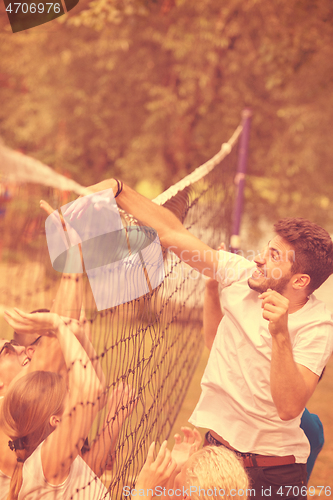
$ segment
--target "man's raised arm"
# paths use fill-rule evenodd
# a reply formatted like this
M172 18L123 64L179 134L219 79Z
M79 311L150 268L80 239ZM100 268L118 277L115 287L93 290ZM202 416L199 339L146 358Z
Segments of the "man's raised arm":
M86 188L86 195L108 189L112 189L118 203L123 209L148 226L152 227L157 231L161 244L174 252L180 259L207 276L215 277L218 269L218 252L202 242L185 229L180 221L172 212L165 208L156 204L138 193L126 185L121 185L123 189L119 190L120 183L114 179L110 179ZM84 212L84 198L81 198L72 204L64 215L79 216L82 208Z
M288 328L288 314L289 300L277 292L270 289L258 296L263 300L262 304L263 310L263 317L269 321L269 330L272 336L272 354L270 380L271 394L279 415L282 420L290 420L295 418L301 414L305 407L307 402L313 393L319 380L318 376L307 368L295 362L293 355L291 343Z

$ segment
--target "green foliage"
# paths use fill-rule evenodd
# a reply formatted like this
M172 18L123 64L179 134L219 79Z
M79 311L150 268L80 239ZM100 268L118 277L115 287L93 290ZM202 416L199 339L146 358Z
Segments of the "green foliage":
M237 126L242 108L249 105L253 110L246 209L255 221L262 214L270 218L289 215L304 215L324 224L330 223L332 181L330 133L333 109L332 100L333 59L331 53L333 38L333 5L331 0L246 0L200 0L159 0L95 0L89 4L81 3L67 15L47 25L14 35L5 29L0 36L2 55L0 66L3 105L0 111L0 132L7 144L32 155L83 184L93 183L110 176L118 176L134 186L145 179L167 188L212 156Z

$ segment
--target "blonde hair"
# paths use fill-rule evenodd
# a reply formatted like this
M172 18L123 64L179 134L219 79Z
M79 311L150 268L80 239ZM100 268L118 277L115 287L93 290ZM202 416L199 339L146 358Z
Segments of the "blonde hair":
M17 463L11 479L10 488L7 500L17 500L22 484L22 470L24 461L29 457L38 446L54 429L49 422L52 415L61 415L64 410L64 402L66 394L66 386L62 377L58 374L51 372L39 371L35 371L24 376L16 381L8 390L3 400L0 418L0 423L3 427L5 432L13 441L12 445L16 445L15 450L17 458Z
M248 477L241 462L235 454L230 450L222 446L207 446L198 451L192 456L190 465L186 470L186 476L187 488L192 486L191 493L191 500L202 500L203 496L211 496L214 500L218 499L223 500L228 499L231 497L235 500L245 500L247 497L247 491L249 487L249 482ZM207 493L208 490L214 491L214 494ZM205 490L205 495L202 491Z

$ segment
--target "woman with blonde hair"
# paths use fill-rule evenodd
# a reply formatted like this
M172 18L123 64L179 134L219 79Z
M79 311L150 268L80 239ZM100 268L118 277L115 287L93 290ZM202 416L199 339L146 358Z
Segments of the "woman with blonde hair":
M38 371L27 374L20 378L10 386L2 402L0 421L10 439L9 445L17 457L15 469L12 474L7 500L27 499L64 500L96 500L110 498L105 487L79 455L80 450L95 418L104 403L103 393L104 387L97 375L87 354L75 336L66 324L64 319L53 313L26 314L16 309L8 314L15 330L22 329L36 331L49 335L50 330L59 340L68 371L68 391L64 381L60 375L52 372Z

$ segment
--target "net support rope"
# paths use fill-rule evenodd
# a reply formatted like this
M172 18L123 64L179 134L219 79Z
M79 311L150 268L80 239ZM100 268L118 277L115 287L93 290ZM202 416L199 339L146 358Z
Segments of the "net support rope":
M209 160L197 168L191 173L156 197L153 201L161 206L172 197L176 195L180 191L203 178L217 166L231 151L235 144L238 140L243 128L240 124L227 142L222 144L220 151Z

